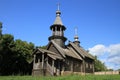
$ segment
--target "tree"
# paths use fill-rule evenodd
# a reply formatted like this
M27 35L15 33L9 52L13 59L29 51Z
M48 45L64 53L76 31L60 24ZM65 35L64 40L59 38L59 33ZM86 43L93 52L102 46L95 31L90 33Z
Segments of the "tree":
M35 48L39 48L46 49L46 46L38 46Z
M99 59L98 61L97 56L95 56L95 71L106 71L107 69L107 68L104 63L102 63Z
M11 62L13 54L11 49L14 45L14 37L13 36L9 34L6 34L4 35L0 38L0 57L1 55L0 64L0 74L2 74L2 75L11 73L11 71L10 71L12 60Z
M18 71L15 73L23 74L21 75L25 74L29 74L29 73L31 66L29 65L32 60L32 55L34 47L34 44L32 43L28 43L25 41L23 41L19 39L17 41L16 39L14 43L15 45L13 49L13 51L16 55L16 61L15 59L16 63L16 66L18 69L14 71Z
M19 40L21 39L15 40L14 41L14 37L12 35L8 34L4 34L0 39L0 75L8 75L19 74L23 75L25 74L29 74L31 70L30 62L32 62L32 55L34 47L34 44L30 42L31 43L27 43L26 41Z
M2 35L2 23L0 21L0 38Z
M17 54L17 56L21 56L27 60L28 63L31 59L32 53L34 48L34 44L30 42L30 43L25 42L27 41L23 41L19 39L17 40L15 40L14 44L15 42L14 52L18 53Z
M120 69L117 70L120 71Z

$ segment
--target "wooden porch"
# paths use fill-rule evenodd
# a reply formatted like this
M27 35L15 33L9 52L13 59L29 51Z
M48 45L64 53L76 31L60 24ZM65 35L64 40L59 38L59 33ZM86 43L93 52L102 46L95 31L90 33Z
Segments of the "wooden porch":
M38 76L45 76L49 75L56 76L54 75L58 76L56 75L61 75L61 69L62 71L61 67L62 68L61 64L61 60L57 59L56 58L55 60L55 56L51 55L48 55L48 53L44 53L40 52L36 54L34 54L34 59L33 66L32 75L35 76L33 75ZM52 58L50 57L54 57L54 60L53 58Z

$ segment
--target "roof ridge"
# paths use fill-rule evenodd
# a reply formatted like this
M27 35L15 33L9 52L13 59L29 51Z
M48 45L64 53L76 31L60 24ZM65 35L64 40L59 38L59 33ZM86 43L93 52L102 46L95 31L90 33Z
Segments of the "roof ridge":
M80 51L74 47L79 47L77 46L71 42L70 43L75 49L79 54L80 55L83 57L84 57L86 56L82 53L80 53Z
M76 53L73 49L74 48L68 47L67 48L75 54L75 56L76 56L81 60L82 60L81 56L78 56L80 55Z
M60 53L64 58L66 57L65 54L64 50L57 44L52 40L51 41Z
M71 42L69 43L75 48L75 47L79 49L76 49L81 55L83 55L84 57L88 57L88 58L94 59L93 56L91 55L85 50L82 47L79 47ZM80 53L81 50L81 53ZM74 46L76 46L74 47ZM84 53L84 54L83 54Z

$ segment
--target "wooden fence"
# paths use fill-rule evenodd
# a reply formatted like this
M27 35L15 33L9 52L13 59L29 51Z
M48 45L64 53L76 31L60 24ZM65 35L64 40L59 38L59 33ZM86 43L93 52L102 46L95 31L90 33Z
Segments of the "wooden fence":
M120 71L103 71L101 72L94 72L95 75L109 75L116 74L120 74Z

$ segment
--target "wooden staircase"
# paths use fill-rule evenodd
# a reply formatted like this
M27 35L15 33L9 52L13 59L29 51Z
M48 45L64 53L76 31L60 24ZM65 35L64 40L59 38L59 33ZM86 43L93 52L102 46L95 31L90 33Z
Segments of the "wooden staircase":
M53 76L54 74L52 66L49 64L47 64L47 70L49 73L49 74Z

